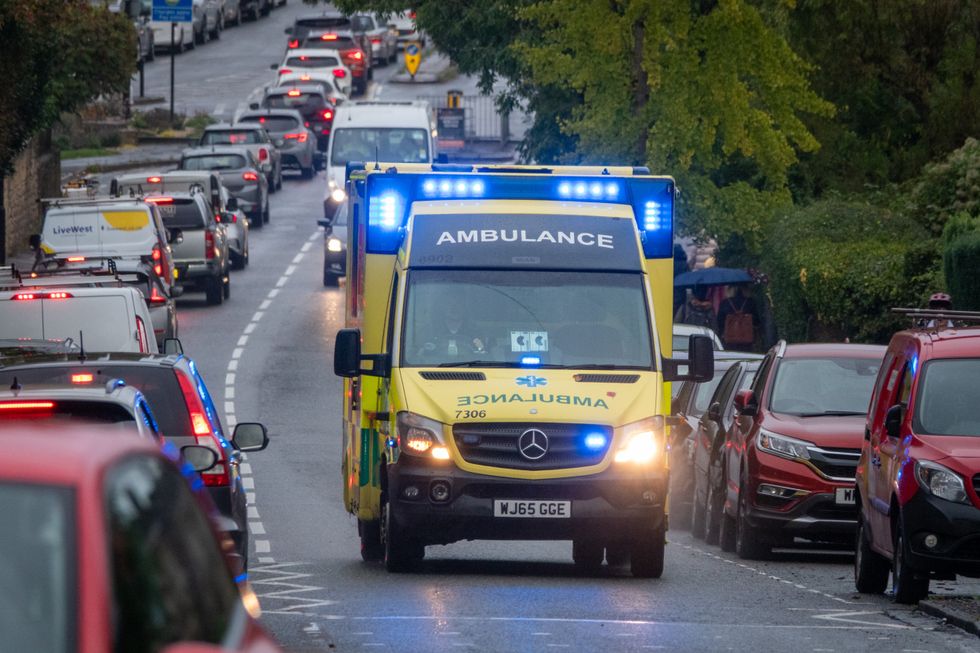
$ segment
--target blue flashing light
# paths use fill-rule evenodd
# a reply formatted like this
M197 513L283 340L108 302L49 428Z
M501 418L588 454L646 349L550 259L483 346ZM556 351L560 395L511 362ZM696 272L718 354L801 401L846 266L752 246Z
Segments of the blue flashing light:
M437 185L435 181L430 179L423 182L423 194L430 197L435 195L437 189Z
M612 199L616 198L619 194L619 186L614 183L607 183L605 187L605 193L608 199Z
M656 231L663 227L662 211L660 203L653 201L647 201L644 206L643 219L643 229L646 231Z
M586 197L587 189L587 184L581 181L574 184L574 193L576 198L582 198Z
M598 199L602 197L603 193L603 188L602 184L597 182L593 182L590 186L589 191L592 198Z
M448 180L444 180L439 183L439 190L441 195L445 195L447 196L451 194L452 188L452 182Z
M237 584L247 581L248 577L248 576L247 572L239 575L235 577L234 582Z
M520 364L523 366L537 366L541 364L541 358L538 356L523 356L520 360Z
M608 443L608 439L606 435L602 433L589 433L584 439L584 445L586 449L594 452L604 450Z
M397 214L398 198L394 193L387 193L380 196L378 203L378 216L379 220L377 222L381 227L388 230L398 228Z
M916 373L918 362L917 356L913 356L910 360L910 371L913 378Z
M566 181L562 182L558 185L558 192L561 197L567 198L571 196L572 192L572 184Z
M471 182L470 187L470 193L475 196L482 196L485 191L485 183L481 180L478 179Z

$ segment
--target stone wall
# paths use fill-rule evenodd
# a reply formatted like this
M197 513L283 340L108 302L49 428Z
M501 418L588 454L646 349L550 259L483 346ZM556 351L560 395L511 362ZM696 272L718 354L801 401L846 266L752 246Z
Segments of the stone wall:
M52 148L50 131L37 135L15 161L13 173L4 179L4 206L6 210L6 259L23 254L28 248L28 235L40 232L43 214L38 198L60 196L61 168L59 153Z

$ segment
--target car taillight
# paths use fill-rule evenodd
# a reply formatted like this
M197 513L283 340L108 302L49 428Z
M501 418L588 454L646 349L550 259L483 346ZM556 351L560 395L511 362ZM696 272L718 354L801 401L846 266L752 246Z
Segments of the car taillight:
M20 401L18 402L14 402L0 403L0 409L5 410L42 410L54 408L54 403L49 401Z
M355 60L359 61L363 59L364 58L364 54L359 50L355 50L351 55L351 57Z
M346 78L347 74L345 70L343 69L333 69L333 74L336 78L340 78L341 79Z
M333 118L333 112L330 110L324 110L321 115L324 121L331 121Z
M163 277L162 252L159 243L158 243L153 246L151 257L154 262L153 269L155 274L159 277Z
M22 301L26 300L47 299L64 299L74 297L71 293L60 291L55 292L41 293L38 292L26 293L18 293L12 296L12 300L17 300Z
M305 143L308 139L308 132L303 132L301 133L295 133L285 134L284 139L289 140L296 140L301 143Z
M205 231L205 253L206 259L210 260L215 258L215 245L214 234L210 231Z
M293 89L288 91L287 92L287 96L290 97L300 97L302 93L297 89Z
M83 262L86 260L84 256L71 256L66 258L67 262Z
M162 180L161 177L157 176L152 176L147 178L147 183L155 184L159 184Z
M293 39L288 42L288 46L290 49L294 49L299 47L299 40Z
M80 373L78 374L72 374L70 378L73 384L85 384L92 383L94 379L94 375L90 373Z
M159 292L156 286L154 285L151 290L151 293L149 299L149 304L152 305L157 306L165 304L167 302L167 298L161 294Z
M244 181L251 181L253 182L258 181L258 175L255 173L250 171L246 172L242 175Z
M206 410L194 382L181 371L175 371L191 421L191 425L197 444L212 449L218 454L219 462L211 469L200 474L206 486L229 486L230 480L224 449L216 434L212 430L206 414Z
M140 353L148 353L148 342L145 327L141 318L137 317L136 319L137 329L137 335L139 350Z
M371 38L370 40L372 44L380 44L382 41L382 39L380 38Z
M265 161L270 157L266 148L260 148L259 151L258 158L261 163L261 161Z
M285 68L281 68L279 71L279 75L291 74L293 72L292 69Z
M53 292L48 294L47 299L63 299L70 298L73 296L69 293L65 292Z
M173 197L148 197L143 199L144 201L156 204L170 204L174 202Z
M337 37L338 38L336 34L323 34L320 38L325 41L330 41L337 40Z

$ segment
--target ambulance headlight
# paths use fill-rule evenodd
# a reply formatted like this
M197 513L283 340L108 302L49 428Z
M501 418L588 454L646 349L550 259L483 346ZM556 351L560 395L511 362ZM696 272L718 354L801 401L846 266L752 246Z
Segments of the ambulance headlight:
M328 251L333 252L342 252L342 241L335 237L331 237L327 243L327 247Z
M404 411L397 414L396 427L401 451L410 455L432 457L436 459L447 459L448 450L445 446L442 437L443 425L438 421L409 412Z
M331 191L331 198L334 202L339 203L343 202L347 199L346 192L340 188L336 188Z
M664 452L664 436L663 419L659 415L624 426L618 436L618 445L614 457L616 463L648 464L661 459Z

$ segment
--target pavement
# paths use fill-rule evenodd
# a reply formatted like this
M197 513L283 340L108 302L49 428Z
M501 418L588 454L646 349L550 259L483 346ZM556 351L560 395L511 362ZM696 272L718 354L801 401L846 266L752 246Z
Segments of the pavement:
M195 359L227 424L259 420L269 428L271 443L266 451L250 454L242 468L248 495L251 537L250 581L263 607L262 623L287 651L390 651L400 653L548 651L767 651L821 652L886 650L898 653L978 651L977 637L923 611L893 603L888 596L857 595L853 588L851 554L824 550L778 550L770 561L747 562L694 539L685 531L669 531L665 574L660 580L634 580L625 569L604 567L591 577L575 570L568 542L467 542L428 548L425 560L415 573L394 575L360 559L356 524L343 508L341 465L342 382L332 371L334 338L345 319L345 289L322 286L322 230L317 226L326 182L323 172L307 181L289 172L282 191L272 196L270 225L251 233L251 265L231 277L231 299L220 306L207 306L203 294L189 293L178 300L181 339L186 352ZM227 31L220 42L178 58L184 71L199 68L180 77L178 91L185 102L201 102L205 94L186 85L212 79L209 101L235 108L275 57L257 44L282 42L282 27L304 8L294 1L268 20ZM388 83L393 66L377 76L370 96L400 100L421 93L414 85ZM958 583L934 583L934 598L980 594L980 583L964 580ZM432 96L460 86L476 89L473 78L426 85L424 93Z

